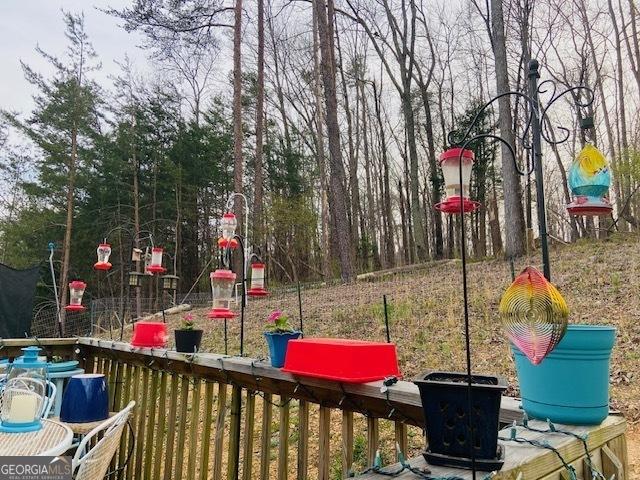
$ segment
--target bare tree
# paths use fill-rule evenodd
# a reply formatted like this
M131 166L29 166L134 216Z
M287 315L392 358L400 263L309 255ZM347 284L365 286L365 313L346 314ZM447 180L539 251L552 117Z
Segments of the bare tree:
M337 115L337 102L335 76L336 67L335 62L333 37L334 7L333 0L314 0L314 7L316 12L321 58L321 65L326 111L326 121L330 156L329 163L331 173L329 181L329 206L335 226L335 233L338 245L342 279L348 283L356 278L351 254L351 238L347 215L347 207L345 187L346 182L340 142L340 133Z

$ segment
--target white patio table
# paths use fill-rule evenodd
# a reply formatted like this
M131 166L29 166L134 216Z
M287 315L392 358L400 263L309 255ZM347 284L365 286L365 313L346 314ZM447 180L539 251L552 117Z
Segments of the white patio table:
M37 431L21 433L10 433L0 432L0 456L56 456L64 454L72 445L73 433L71 429L60 422L49 419L42 419L42 429Z

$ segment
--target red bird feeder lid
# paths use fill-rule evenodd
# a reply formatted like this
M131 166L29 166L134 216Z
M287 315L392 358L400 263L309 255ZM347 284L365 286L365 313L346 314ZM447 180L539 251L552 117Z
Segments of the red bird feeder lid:
M454 196L448 198L444 201L437 204L433 207L438 210L448 214L459 214L461 211L461 202L462 204L462 213L467 213L475 211L479 207L480 203L466 198L461 199L459 196Z
M226 248L227 246L232 249L236 249L238 246L238 242L234 237L229 240L226 239L222 237L218 239L218 246L221 248Z
M464 164L470 160L472 164L474 162L475 156L473 151L468 149L463 149L459 147L455 147L447 150L441 153L439 161L440 165L447 160L454 160L459 161L461 152L462 152L462 158Z
M613 208L609 200L605 197L601 197L577 196L571 203L566 206L567 210L571 215L578 216L584 215L587 216L602 216L610 214Z
M228 280L235 281L236 277L236 275L233 271L225 269L218 269L216 270L210 274L210 278Z
M135 347L158 348L164 348L168 339L167 330L167 325L162 322L141 322L134 323L134 330L131 345Z
M214 308L208 312L207 317L211 319L230 319L236 317L236 313L226 308Z
M80 305L70 304L64 307L64 310L70 312L80 312L86 310L86 306L79 304Z

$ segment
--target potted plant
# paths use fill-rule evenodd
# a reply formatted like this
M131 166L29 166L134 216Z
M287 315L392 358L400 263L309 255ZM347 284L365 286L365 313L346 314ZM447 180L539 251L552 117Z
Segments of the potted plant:
M200 347L203 331L203 330L194 328L194 319L193 314L189 313L184 318L182 322L182 328L175 330L176 351L184 353L194 353L198 351Z
M269 315L264 334L269 348L271 363L273 367L279 368L283 367L285 359L287 347L289 340L300 338L302 332L294 329L288 322L288 317L284 315L282 311L276 310Z

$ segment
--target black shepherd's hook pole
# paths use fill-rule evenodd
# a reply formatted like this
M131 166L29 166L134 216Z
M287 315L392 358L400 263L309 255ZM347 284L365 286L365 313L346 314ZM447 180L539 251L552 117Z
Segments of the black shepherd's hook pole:
M236 234L234 237L238 242L241 255L243 268L241 270L241 295L242 293L241 302L240 327L240 356L243 356L244 351L243 347L244 335L244 320L246 304L246 278L244 264L245 266L245 251L244 240L242 236ZM225 248L230 249L230 245ZM226 325L226 319L225 321L225 327ZM226 335L226 328L225 333Z
M455 130L448 134L449 144L461 147L459 158L459 178L460 196L464 191L462 163L464 150L474 142L487 139L491 139L499 142L508 149L514 163L514 168L519 175L529 175L535 171L538 221L544 273L545 279L550 280L550 268L545 207L541 141L543 137L548 144L557 145L568 140L570 133L568 129L562 126L556 127L565 134L557 141L542 129L542 123L547 114L547 110L563 96L570 93L574 96L576 108L585 108L593 103L593 90L583 86L570 87L557 94L554 83L548 80L538 84L539 72L539 63L534 59L529 62L529 95L521 92L513 91L502 93L493 98L479 109L466 131L460 137ZM504 96L521 98L529 104L530 113L520 140L522 148L532 151L533 165L522 171L517 164L514 146L498 135L483 133L472 136L473 129L477 126L483 112L493 103ZM467 419L471 446L471 458L473 478L476 479L476 461L474 443L472 397L472 388L473 380L471 366L471 352L468 299L464 209L464 202L460 202L460 250L462 265L464 312L468 405L469 414ZM545 85L551 85L551 98L544 108L540 109L539 94L550 90ZM586 94L586 101L579 100L578 92ZM531 144L528 140L531 135Z
M301 295L301 286L299 280L297 283L297 293L298 299L299 315L300 327L300 331L303 332L303 313ZM304 334L301 335L304 336Z
M391 343L390 336L389 321L388 316L388 312L387 297L385 293L383 296L383 305L384 317L386 333L386 337L387 343Z
M551 280L546 216L544 190L544 183L542 163L541 132L541 123L539 107L538 85L539 71L539 64L537 60L533 59L529 62L529 91L533 101L531 106L532 124L532 158L535 170L536 188L536 197L538 221L539 232L543 265L543 274L548 281Z
M466 256L465 237L464 202L460 200L460 248L462 268L463 286L464 317L465 331L466 362L467 380L467 401L468 412L467 419L470 444L472 475L473 480L476 480L476 461L473 425L472 416L473 416L472 401L472 385L473 381L472 377L471 362L470 330L469 325L468 298L467 279ZM464 188L462 164L463 160L464 146L460 149L459 160L459 179L460 195L463 196Z

